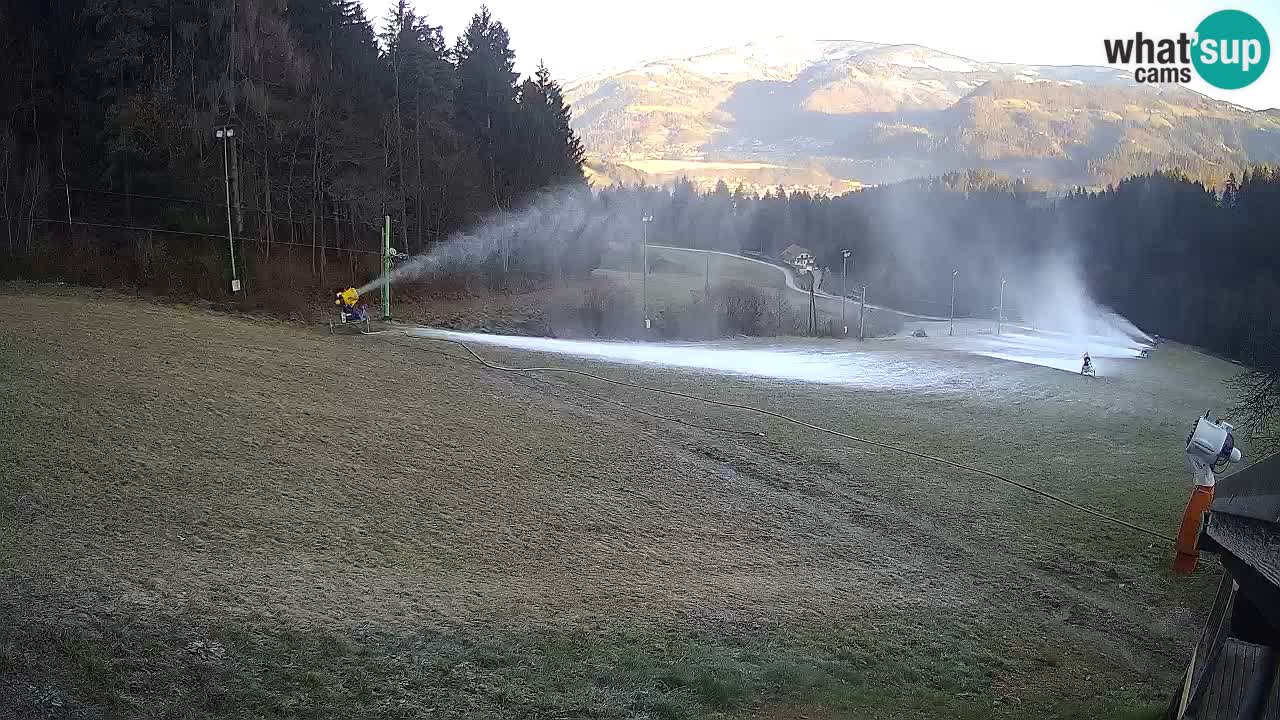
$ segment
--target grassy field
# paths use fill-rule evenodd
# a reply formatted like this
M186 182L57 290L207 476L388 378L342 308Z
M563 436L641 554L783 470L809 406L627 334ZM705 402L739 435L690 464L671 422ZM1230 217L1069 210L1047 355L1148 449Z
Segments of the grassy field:
M1218 576L1210 565L1190 579L1167 574L1172 547L974 476L818 435L757 415L559 376L531 377L485 370L451 346L391 336L330 336L326 330L80 291L0 289L8 315L0 330L0 411L8 419L0 453L0 717L952 718L1155 718L1186 661ZM1171 347L1137 370L1092 382L1051 370L953 353L955 378L937 392L879 392L555 358L609 376L787 412L824 425L980 464L1172 534L1189 491L1179 451L1189 417L1224 406L1233 365ZM609 399L704 426L764 432L749 437L677 424L621 409ZM486 355L513 364L548 364L548 358L487 348ZM879 349L910 360L915 352L885 340Z

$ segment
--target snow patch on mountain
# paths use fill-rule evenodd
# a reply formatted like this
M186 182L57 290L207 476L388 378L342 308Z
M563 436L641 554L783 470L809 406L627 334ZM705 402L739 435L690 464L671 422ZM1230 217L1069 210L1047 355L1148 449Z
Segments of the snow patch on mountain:
M885 47L866 54L866 60L872 63L913 68L929 69L944 72L970 73L979 71L979 66L972 61L914 45L902 45Z

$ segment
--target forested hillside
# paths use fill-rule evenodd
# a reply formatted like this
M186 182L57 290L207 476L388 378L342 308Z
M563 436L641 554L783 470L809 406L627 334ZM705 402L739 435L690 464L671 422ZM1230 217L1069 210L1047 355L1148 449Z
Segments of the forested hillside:
M517 75L506 29L483 7L455 43L402 2L390 18L369 19L354 0L54 0L0 5L0 215L0 249L9 273L57 274L73 281L136 284L206 294L227 283L229 223L238 261L250 274L274 272L288 282L325 278L326 265L351 261L326 247L377 251L383 215L393 216L396 246L415 253L493 208L509 208L534 188L582 181L581 154L560 89L545 67L522 81ZM235 133L224 143L215 133L224 126Z

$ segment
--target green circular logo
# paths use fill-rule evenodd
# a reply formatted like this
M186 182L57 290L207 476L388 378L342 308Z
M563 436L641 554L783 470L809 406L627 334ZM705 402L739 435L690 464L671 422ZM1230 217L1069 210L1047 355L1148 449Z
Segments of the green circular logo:
M1222 10L1207 16L1196 29L1198 38L1192 59L1199 74L1209 84L1222 89L1239 89L1247 86L1261 76L1268 63L1270 51L1268 35L1260 22L1248 13L1237 10Z

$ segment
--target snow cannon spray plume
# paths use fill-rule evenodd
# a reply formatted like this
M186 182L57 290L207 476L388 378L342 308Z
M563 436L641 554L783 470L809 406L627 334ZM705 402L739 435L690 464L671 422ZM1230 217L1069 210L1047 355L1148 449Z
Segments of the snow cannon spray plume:
M1033 326L1044 331L1055 331L1085 349L1091 344L1100 344L1127 347L1137 351L1140 347L1154 345L1153 338L1110 308L1096 302L1090 295L1081 276L1080 264L1073 253L1058 253L1041 259L1036 267L1025 272L1029 283L1018 292L1023 317Z
M387 277L380 277L357 289L362 295L385 285L409 281L428 273L444 271L474 271L481 268L549 271L557 268L568 251L586 252L588 244L600 248L613 237L622 235L620 227L611 227L610 214L594 204L589 190L572 189L541 194L520 211L496 211L473 227L455 233L426 252L412 257L398 265Z
M472 227L449 236L447 240L401 263L386 278L380 277L357 289L362 294L376 290L386 283L395 284L411 281L432 272L475 272L481 270L541 273L588 272L602 266L608 257L623 258L638 257L644 231L641 218L651 212L644 192L612 197L607 201L595 196L589 188L574 187L540 193L534 196L520 209L494 212ZM741 235L742 227L724 227L719 230L726 238ZM726 225L734 222L746 224L747 217L723 220Z

